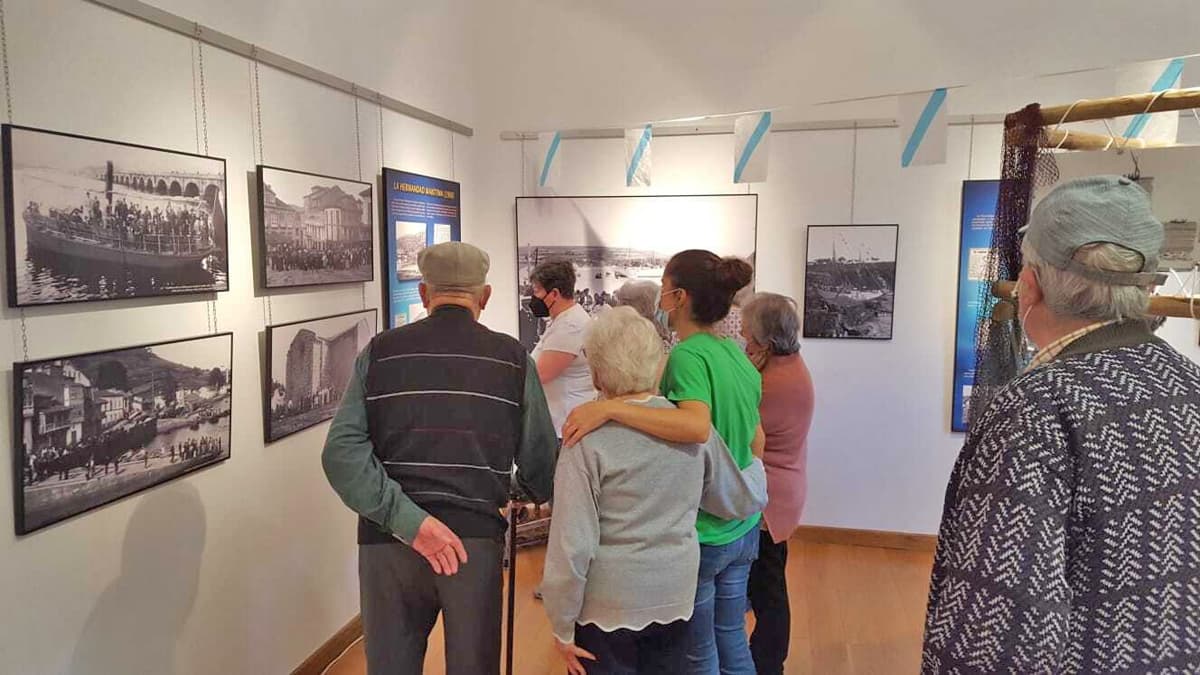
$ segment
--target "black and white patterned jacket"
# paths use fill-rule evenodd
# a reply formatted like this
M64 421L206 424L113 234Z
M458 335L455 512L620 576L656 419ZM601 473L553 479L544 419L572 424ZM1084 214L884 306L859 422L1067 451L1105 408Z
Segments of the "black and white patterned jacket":
M1200 673L1200 367L1148 332L1141 322L1108 326L1071 344L1055 361L1020 376L998 394L968 437L949 482L931 584L923 651L922 673Z

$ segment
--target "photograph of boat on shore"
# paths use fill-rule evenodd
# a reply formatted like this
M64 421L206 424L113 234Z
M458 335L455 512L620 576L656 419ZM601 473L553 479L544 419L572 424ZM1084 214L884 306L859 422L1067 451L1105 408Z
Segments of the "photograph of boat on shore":
M803 332L805 338L891 339L893 330L893 311L895 298L898 225L845 225L841 226L809 226L808 233Z
M15 521L17 534L25 534L231 457L232 333L220 333L191 339L14 364L15 402Z
M5 207L10 307L228 291L225 160L216 158L18 126L3 125Z

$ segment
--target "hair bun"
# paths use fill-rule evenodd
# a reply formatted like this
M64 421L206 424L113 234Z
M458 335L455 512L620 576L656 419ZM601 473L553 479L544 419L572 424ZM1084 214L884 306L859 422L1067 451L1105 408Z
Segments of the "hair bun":
M731 293L735 293L750 284L753 278L753 267L745 261L736 257L723 258L717 263L716 270L717 281L720 286Z

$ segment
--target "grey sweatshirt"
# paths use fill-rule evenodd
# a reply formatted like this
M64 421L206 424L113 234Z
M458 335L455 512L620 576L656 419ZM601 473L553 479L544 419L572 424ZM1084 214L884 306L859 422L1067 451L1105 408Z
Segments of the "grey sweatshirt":
M620 629L640 630L653 623L665 624L692 617L700 552L695 526L698 509L726 519L745 519L764 509L767 500L765 471L759 459L741 471L715 429L706 444L673 444L611 421L561 453L556 471L554 511L542 585L544 604L557 640L573 643L576 624L590 624L608 632ZM657 396L633 404L661 408L673 407L668 400Z

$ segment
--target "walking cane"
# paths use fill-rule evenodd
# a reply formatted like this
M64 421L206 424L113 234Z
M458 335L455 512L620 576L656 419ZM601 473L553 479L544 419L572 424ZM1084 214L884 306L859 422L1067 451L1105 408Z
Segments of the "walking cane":
M506 632L506 675L513 675L513 660L514 626L516 580L516 539L517 511L511 500L509 506L508 557L509 562L508 567L507 613Z

